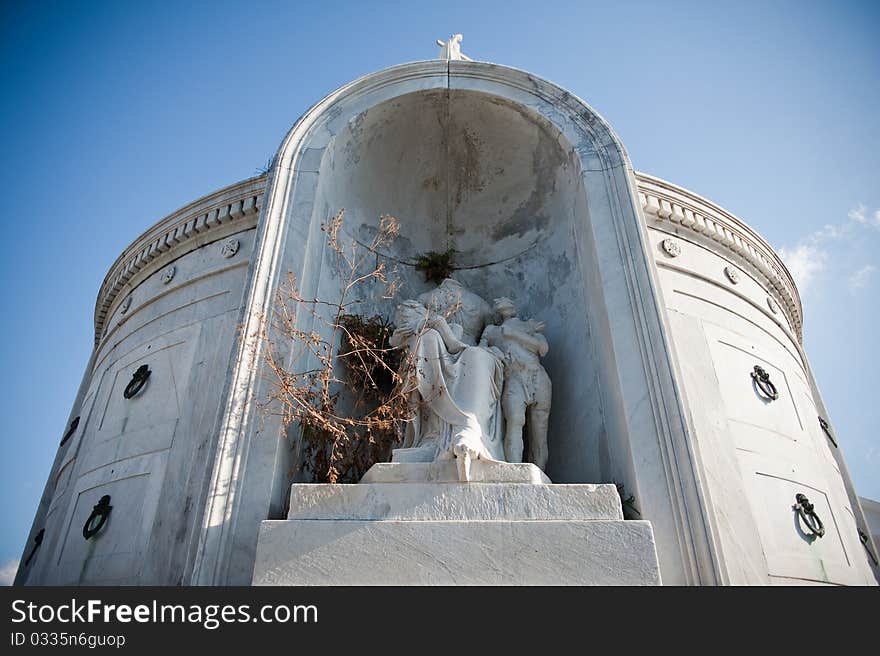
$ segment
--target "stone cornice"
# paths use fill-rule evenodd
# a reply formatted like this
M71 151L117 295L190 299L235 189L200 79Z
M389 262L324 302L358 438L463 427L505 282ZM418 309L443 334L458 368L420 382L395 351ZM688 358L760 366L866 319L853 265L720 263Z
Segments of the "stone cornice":
M801 341L803 317L800 297L792 277L779 257L765 240L741 220L712 202L683 188L647 174L635 172L641 206L647 219L661 224L666 222L691 232L698 241L723 249L723 255L737 261L746 270L757 274L758 280L766 282L766 289L783 310L794 332Z
M201 198L179 209L161 220L135 240L117 259L111 267L101 286L96 302L95 315L95 345L101 341L106 321L122 293L136 275L149 270L157 270L172 260L208 242L226 235L233 224L243 229L256 225L267 178L264 174L233 184ZM138 275L137 279L142 280L144 276Z
M215 232L218 239L226 234L231 223L240 223L242 229L256 224L267 179L265 174L233 184L187 205L161 220L135 240L114 263L101 286L95 308L95 344L100 342L106 319L122 291L134 276L148 267L157 270L171 260L208 241ZM660 223L668 221L701 236L724 250L724 254L735 259L766 281L768 291L783 309L798 338L802 340L802 306L794 281L778 256L764 239L741 220L712 202L679 186L643 173L636 172L639 198L647 219Z

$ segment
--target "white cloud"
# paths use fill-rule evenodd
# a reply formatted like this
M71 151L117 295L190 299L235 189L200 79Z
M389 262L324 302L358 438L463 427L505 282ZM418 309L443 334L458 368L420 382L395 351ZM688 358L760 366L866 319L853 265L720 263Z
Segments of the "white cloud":
M848 287L851 293L855 293L858 290L867 286L876 270L876 266L868 264L864 266L852 274L849 278L847 282Z
M850 221L861 225L880 228L880 209L875 210L873 214L869 216L867 207L864 204L860 203L848 212L848 217Z
M852 221L862 224L867 224L867 218L866 216L867 208L863 203L859 203L857 207L852 209L848 213L848 218Z
M783 246L778 249L778 253L792 275L801 294L805 294L809 288L827 268L834 243L849 237L856 226L874 227L880 229L880 209L875 210L873 214L869 216L867 207L860 203L847 213L847 221L837 224L828 224L798 240L793 246ZM873 265L868 265L852 275L847 282L851 293L867 285L875 268Z
M813 244L804 241L791 248L783 247L779 249L779 254L794 279L799 290L804 293L816 276L826 268L828 253Z
M19 559L8 561L0 567L0 586L11 586L13 582L19 566Z

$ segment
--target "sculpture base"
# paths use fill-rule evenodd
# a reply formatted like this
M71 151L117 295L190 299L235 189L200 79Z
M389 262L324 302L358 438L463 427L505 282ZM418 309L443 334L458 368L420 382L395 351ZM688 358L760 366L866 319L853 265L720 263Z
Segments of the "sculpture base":
M660 577L652 529L648 521L624 521L619 497L614 485L569 485L437 482L363 483L352 485L293 484L288 520L261 522L253 580L254 585L658 585Z
M372 466L363 476L360 484L399 483L456 483L461 482L459 471L455 459L430 462L402 462L378 463ZM470 465L470 483L551 484L550 480L536 465L529 463L511 463L481 460L473 460Z

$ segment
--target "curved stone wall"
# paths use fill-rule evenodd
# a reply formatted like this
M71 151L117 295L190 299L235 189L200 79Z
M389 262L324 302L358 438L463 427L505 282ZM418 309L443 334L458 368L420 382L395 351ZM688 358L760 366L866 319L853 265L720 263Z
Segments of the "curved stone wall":
M657 265L660 288L680 369L679 381L690 404L697 452L702 462L712 522L718 540L727 584L799 583L868 584L875 581L859 535L864 520L828 417L801 345L802 310L796 287L781 261L763 239L736 217L693 193L653 177L637 174L639 194L648 229L650 250ZM798 494L805 495L824 524L825 536L813 536L804 523L797 521L793 508ZM757 367L768 375L773 388L756 380Z
M139 237L123 252L112 266L100 288L95 310L95 344L99 344L106 335L111 323L108 318L112 314L115 304L122 301L126 292L132 290L147 276L152 274L156 269L186 253L227 236L255 226L259 213L259 203L265 188L266 176L258 176L229 186L193 202L159 221Z
M718 250L754 277L765 287L770 298L767 303L774 314L779 314L780 307L788 329L794 332L799 343L802 336L802 308L798 292L791 276L776 253L758 234L741 220L713 203L687 190L660 179L641 173L636 173L639 195L645 217L659 225L668 222L669 230L686 235L688 239Z
M203 487L230 356L237 339L236 333L265 176L235 184L203 198L166 217L136 240L116 261L102 285L95 308L95 349L69 420L77 423L61 445L43 496L29 542L43 529L43 540L37 553L19 572L19 583L92 585L101 584L181 584L203 500ZM85 539L82 530L95 505L108 494L112 511L97 537ZM133 375L143 366L151 372L142 388L134 394Z
M95 346L28 540L17 582L28 584L182 584L217 581L247 582L247 552L226 577L193 572L212 514L206 491L217 485L224 416L234 411L229 393L239 347L237 335L255 273L249 271L268 177L260 176L230 186L181 208L146 231L116 260L100 288L95 311ZM688 449L705 496L700 510L708 517L713 566L719 583L872 583L875 577L858 536L866 527L830 422L801 344L803 314L799 295L790 274L769 245L742 221L706 199L652 176L635 172L633 180L665 325L688 422ZM551 463L562 480L626 470L641 455L616 445L612 402L589 395L591 420L580 421L580 434L553 438L572 442ZM288 482L276 448L267 441L255 476L279 480L258 486L260 499L248 498L251 515L270 516L277 490ZM812 539L793 518L795 494L806 494L825 523L826 535ZM350 182L316 189L321 211L339 203L355 209L365 194ZM82 527L102 496L110 495L112 509L101 540L83 538ZM580 332L594 335L594 366L607 366L606 384L619 365L599 343L616 328L597 324ZM347 124L331 153L342 163L363 124ZM678 548L662 527L663 518L650 516L651 500L639 499L646 519L654 521L659 543ZM669 567L662 574L667 583L700 581L684 564ZM779 397L770 399L752 377L756 365L769 374ZM312 160L296 175L313 185L321 150L306 150ZM132 396L125 393L135 372L144 365L151 373L142 389ZM678 513L695 512L682 492L671 492ZM632 474L632 493L650 495L643 474ZM547 368L564 369L552 359L564 353L559 338ZM24 563L40 530L43 540L33 559ZM598 246L596 259L612 256ZM474 284L492 287L472 273ZM478 96L460 94L465 104ZM493 111L509 110L496 102Z

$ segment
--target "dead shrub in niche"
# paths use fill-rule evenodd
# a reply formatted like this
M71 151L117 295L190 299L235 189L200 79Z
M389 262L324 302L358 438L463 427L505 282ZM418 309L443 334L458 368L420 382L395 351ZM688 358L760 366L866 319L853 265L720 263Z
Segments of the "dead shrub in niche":
M414 265L416 269L422 272L426 281L439 284L456 270L455 263L455 252L452 248L444 252L430 251L417 257Z
M365 317L359 310L379 303L393 308L397 285L396 271L389 272L377 253L397 237L399 229L396 219L382 214L376 234L369 245L339 238L345 210L341 211L323 228L340 283L337 299L304 298L293 275L289 273L285 284L279 288L271 317L263 317L260 335L263 357L271 376L269 397L263 411L280 415L285 426L299 425L302 437L301 465L316 483L355 483L373 463L389 460L391 449L400 441L406 422L410 419L409 390L404 386L407 355L388 344L394 328L387 318L373 315Z

